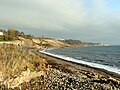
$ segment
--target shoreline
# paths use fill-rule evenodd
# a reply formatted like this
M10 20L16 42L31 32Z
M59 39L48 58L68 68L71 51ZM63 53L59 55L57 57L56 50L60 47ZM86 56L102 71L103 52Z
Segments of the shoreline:
M50 55L48 55L44 53L38 52L38 49L37 52L41 57L46 59L49 64L50 61L55 62L55 64L61 65L62 63L64 67L64 64L70 66L72 66L74 68L79 68L78 71L84 71L81 73L85 72L84 73L87 77L96 78L96 77L100 79L107 80L107 79L111 81L111 82L115 82L116 83L120 86L120 75L116 73L108 71L104 69L93 67L88 65L75 62L65 60L61 58L52 56ZM92 75L93 74L95 75Z
M50 53L44 52L47 50L44 51L43 49L43 53L41 50L37 52L40 52L38 53L44 54L51 57L61 60L75 64L76 64L86 67L95 69L100 70L106 73L117 76L120 78L120 74L115 72L110 71L106 69L92 66L87 64L76 62L68 59L72 59L70 58L66 59L59 57L56 56L58 55L53 55ZM65 56L65 58L66 58L66 57Z
M25 89L29 89L32 90L33 88L36 90L119 90L120 88L120 77L118 74L112 73L109 72L104 70L92 67L84 64L76 63L71 61L67 61L64 59L59 58L49 55L42 53L41 54L37 48L22 47L24 48L16 47L15 48L12 46L13 48L13 53L16 55L14 52L21 53L21 57L24 56L24 58L18 63L21 63L22 66L17 67L19 68L19 67L21 68L17 71L21 72L18 75L17 72L13 76L13 78L9 79L6 78L7 82L4 86L1 82L0 87L1 87L6 90L16 90L20 88L23 90ZM11 45L8 47L4 47L7 48L11 47ZM9 50L9 53L11 53L11 50ZM13 72L11 73L15 73L16 72ZM6 50L5 48L4 52ZM21 61L23 61L25 62L21 62ZM23 65L23 69L21 69L22 68ZM15 65L16 66L19 64ZM13 61L14 63L14 60Z

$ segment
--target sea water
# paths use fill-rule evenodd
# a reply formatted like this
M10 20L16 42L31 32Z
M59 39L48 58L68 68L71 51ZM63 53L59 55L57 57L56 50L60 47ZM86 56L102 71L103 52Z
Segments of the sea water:
M109 71L114 72L120 74L120 46L88 46L86 47L70 47L60 48L52 49L44 51L40 51L43 53L51 55L57 57L61 58L66 60L75 62L89 65L95 67L105 69Z

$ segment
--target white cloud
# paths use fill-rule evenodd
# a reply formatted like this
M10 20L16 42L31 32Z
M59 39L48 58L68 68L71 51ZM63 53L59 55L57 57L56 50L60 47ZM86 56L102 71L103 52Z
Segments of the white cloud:
M116 29L120 28L120 13L115 11L113 13L111 10L108 4L109 0L91 0L88 4L88 0L0 0L0 24L1 28L3 26L21 28L27 28L36 29L37 31L40 30L55 32L63 32L67 33L72 32L77 32L77 34L81 34L86 35L85 38L90 33L91 35L93 31L94 36L93 39L98 35L100 39L100 37L99 33L103 35L110 34L110 32L114 32L114 30L112 29L118 30ZM83 38L85 37L76 36L78 38ZM89 33L88 34L84 34L87 33Z

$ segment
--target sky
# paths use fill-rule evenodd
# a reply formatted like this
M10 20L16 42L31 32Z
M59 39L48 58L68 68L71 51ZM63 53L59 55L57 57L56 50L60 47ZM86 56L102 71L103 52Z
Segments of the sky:
M23 32L37 36L45 35L47 37L51 37L65 39L75 39L83 41L92 42L107 43L116 45L120 45L120 29L120 0L0 0L0 28L14 28Z

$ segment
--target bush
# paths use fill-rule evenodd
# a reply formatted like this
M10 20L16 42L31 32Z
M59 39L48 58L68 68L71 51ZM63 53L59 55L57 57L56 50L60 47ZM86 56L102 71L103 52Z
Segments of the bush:
M1 36L0 34L0 41L4 41L4 36Z

